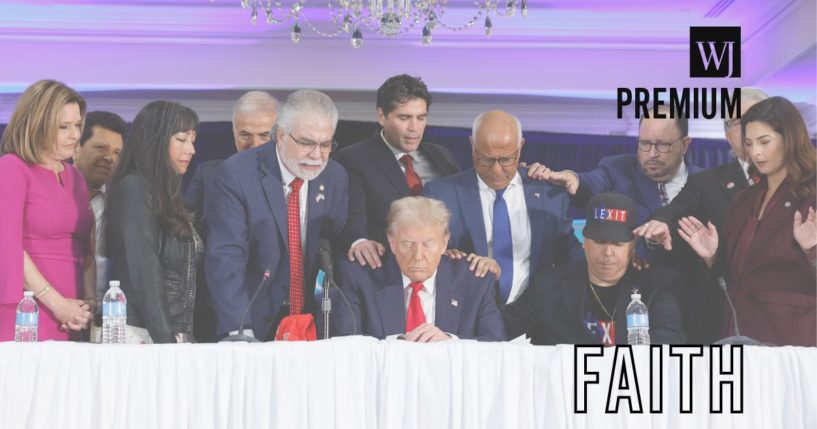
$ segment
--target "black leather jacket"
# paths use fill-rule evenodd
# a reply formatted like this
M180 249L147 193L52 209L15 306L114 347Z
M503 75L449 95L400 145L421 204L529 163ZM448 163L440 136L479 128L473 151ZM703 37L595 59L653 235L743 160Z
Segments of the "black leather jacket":
M122 289L127 299L127 321L129 325L146 328L154 343L172 343L177 341L177 334L184 334L189 340L193 340L193 316L196 288L196 268L205 248L195 231L192 239L179 239L162 230L151 211L148 185L141 176L131 174L124 177L117 183L113 184L106 210L110 211L106 219L111 223L106 230L107 247L111 264L111 279L120 280Z

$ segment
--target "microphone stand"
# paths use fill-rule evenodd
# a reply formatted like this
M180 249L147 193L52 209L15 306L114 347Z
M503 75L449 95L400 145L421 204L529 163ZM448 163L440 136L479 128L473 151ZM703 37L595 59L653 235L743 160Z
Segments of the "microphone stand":
M723 277L718 277L717 281L719 286L726 296L726 300L731 310L734 331L735 335L724 338L714 343L716 345L737 344L744 345L765 346L770 345L749 337L743 336L740 333L736 311L728 292L726 282Z
M220 340L219 342L245 342L256 343L261 342L257 338L244 334L245 330L244 328L247 317L251 307L265 284L271 276L272 265L265 270L263 274L262 279L258 287L248 303L243 314L239 328L237 333L226 337Z
M334 281L330 277L330 273L325 273L323 281L323 294L322 303L323 325L323 339L329 339L330 325L331 301L329 290Z

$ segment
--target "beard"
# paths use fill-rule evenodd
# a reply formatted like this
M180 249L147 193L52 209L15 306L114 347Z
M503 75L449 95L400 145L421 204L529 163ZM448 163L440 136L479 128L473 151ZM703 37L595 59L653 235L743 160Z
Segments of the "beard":
M318 160L302 159L304 160L290 159L287 157L283 156L282 159L283 164L296 176L306 181L312 180L319 176L326 166L326 162ZM304 168L305 165L320 166L320 169L315 170Z

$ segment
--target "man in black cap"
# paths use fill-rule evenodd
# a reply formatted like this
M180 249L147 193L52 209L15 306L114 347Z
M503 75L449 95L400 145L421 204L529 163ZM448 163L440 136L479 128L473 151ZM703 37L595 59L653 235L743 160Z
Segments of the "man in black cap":
M558 267L540 271L533 278L522 298L507 306L503 314L509 339L526 333L534 344L546 345L559 344L601 344L606 345L627 344L626 310L634 291L638 290L649 312L649 332L652 344L678 344L686 342L681 327L681 314L678 294L681 286L680 279L676 273L664 267L653 267L640 270L633 268L631 262L635 247L634 229L638 220L633 201L624 195L613 193L603 193L592 196L587 207L587 222L583 232L585 240L583 245L586 259Z

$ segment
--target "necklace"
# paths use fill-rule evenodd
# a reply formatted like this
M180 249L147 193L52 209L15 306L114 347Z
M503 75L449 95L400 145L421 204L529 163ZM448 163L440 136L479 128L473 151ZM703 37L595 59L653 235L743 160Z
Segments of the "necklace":
M597 301L603 310L609 318L609 320L615 320L615 316L617 309L618 308L614 308L612 315L610 313L603 304L594 288L592 283L588 280L587 282Z

